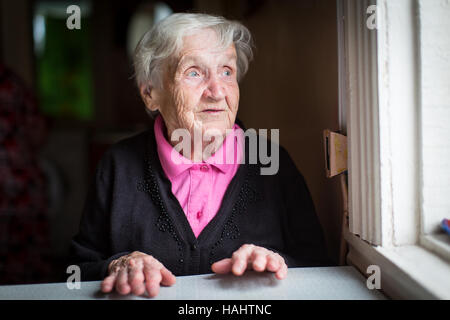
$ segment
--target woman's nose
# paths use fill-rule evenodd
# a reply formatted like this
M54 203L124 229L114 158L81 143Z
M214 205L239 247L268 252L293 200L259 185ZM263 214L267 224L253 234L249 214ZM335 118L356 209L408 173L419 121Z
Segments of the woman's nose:
M225 98L225 91L223 85L219 79L215 76L211 76L209 80L206 88L204 92L205 99L206 98L208 98L217 101L221 100Z

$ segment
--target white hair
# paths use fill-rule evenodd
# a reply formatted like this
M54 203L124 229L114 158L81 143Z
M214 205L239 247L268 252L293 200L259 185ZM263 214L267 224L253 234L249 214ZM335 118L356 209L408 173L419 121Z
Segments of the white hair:
M238 22L228 20L223 17L205 14L183 13L177 13L169 16L159 22L148 31L144 35L135 48L134 63L136 81L139 89L142 85L158 88L162 88L163 70L164 63L169 59L177 56L182 48L183 37L199 30L207 29L211 29L215 31L218 37L220 45L227 49L233 42L234 44L237 56L237 80L240 81L247 72L249 63L253 58L251 33L245 26Z

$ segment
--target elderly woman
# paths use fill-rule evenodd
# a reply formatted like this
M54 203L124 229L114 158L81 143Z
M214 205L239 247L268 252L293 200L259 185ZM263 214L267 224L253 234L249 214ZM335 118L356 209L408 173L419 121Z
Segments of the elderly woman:
M251 150L245 142L242 123L236 119L239 101L239 81L245 74L252 56L251 34L242 24L219 17L201 14L174 14L161 21L145 34L136 49L135 64L137 83L147 110L155 120L151 129L114 145L104 155L98 166L94 183L88 195L79 230L72 243L73 254L80 268L83 280L102 280L102 292L109 292L114 289L121 294L143 294L146 290L151 297L157 295L161 284L169 286L175 283L175 276L209 273L242 275L247 269L271 272L279 279L285 278L289 267L326 265L328 261L321 228L305 181L286 151L276 143L265 140L269 148L279 148L279 171L272 175L262 175L260 170L264 165L258 161L252 164L249 158ZM181 128L193 138L201 134L200 147L194 143L189 157L179 152L177 133ZM222 162L225 149L233 151L233 161ZM216 141L208 157L204 156L207 142ZM214 140L208 134L211 130L216 133Z

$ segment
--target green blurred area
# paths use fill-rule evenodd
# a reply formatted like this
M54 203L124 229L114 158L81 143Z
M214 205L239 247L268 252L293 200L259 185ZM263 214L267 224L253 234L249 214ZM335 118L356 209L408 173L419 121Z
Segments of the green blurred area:
M38 92L42 112L49 116L59 118L66 118L85 121L93 119L93 104L92 65L90 47L90 23L89 18L81 18L81 29L68 29L66 25L66 19L62 19L47 17L45 19L45 47L42 53L37 56L37 72Z

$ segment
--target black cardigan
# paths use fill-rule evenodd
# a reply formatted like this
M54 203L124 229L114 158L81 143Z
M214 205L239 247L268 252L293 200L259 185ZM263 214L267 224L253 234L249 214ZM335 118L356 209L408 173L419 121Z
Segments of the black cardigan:
M113 145L102 158L97 168L95 178L88 194L80 224L79 232L71 242L72 264L80 265L82 281L103 279L107 274L107 267L112 260L134 251L139 251L152 255L176 275L211 273L211 263L230 256L243 244L254 244L277 252L283 256L289 267L329 265L323 235L307 185L285 149L280 146L280 168L276 175L260 175L261 164L249 164L247 142L245 151L246 161L239 168L227 189L220 208L216 215L196 239L178 201L171 191L171 185L162 168L158 158L153 128ZM268 142L269 149L275 145Z

